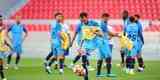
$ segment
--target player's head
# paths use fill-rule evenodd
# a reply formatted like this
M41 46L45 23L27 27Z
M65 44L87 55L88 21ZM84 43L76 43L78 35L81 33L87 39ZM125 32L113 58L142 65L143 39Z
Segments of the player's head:
M16 16L16 23L19 24L20 24L21 18L20 16Z
M132 24L133 23L136 21L134 16L130 16L129 20Z
M125 20L128 18L129 14L130 13L126 10L125 9L122 13L122 17L124 21Z
M85 12L81 12L79 16L82 23L87 23L88 21L88 14Z
M56 12L54 16L55 18L58 22L62 22L64 19L64 15L62 13L58 12L57 13Z
M0 27L3 23L3 17L0 13Z
M140 19L140 15L136 14L134 16L136 21L138 21Z
M101 16L102 20L107 21L109 20L110 16L108 13L103 13Z

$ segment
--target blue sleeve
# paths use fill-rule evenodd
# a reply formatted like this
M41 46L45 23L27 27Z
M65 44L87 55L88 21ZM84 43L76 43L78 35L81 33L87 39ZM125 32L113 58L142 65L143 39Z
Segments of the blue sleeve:
M12 26L9 26L8 30L6 31L10 32L12 28Z
M79 33L81 30L81 24L78 24L76 28L76 33Z
M144 39L143 35L142 31L143 33L142 26L142 25L139 21L138 24L139 32L138 32L140 39L144 45Z
M28 31L24 25L23 26L23 30L26 34Z

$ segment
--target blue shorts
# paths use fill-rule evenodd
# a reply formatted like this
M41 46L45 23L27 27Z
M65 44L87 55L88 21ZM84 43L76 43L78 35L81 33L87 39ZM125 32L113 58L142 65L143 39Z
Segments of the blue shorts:
M65 51L61 46L57 46L53 44L52 48L53 56L55 57L59 56L63 56Z
M97 55L98 59L105 59L111 57L112 57L111 49L107 40L103 40L99 43L98 48L98 54Z
M141 41L138 41L137 48L137 54L140 54L142 50L143 44Z
M17 54L21 54L22 52L22 45L21 44L17 45L19 44L15 45L13 45L13 52L15 52Z

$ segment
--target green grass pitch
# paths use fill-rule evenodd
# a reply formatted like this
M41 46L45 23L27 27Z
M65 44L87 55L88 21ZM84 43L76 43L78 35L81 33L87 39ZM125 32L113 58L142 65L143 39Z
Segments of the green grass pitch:
M11 67L7 70L5 70L5 73L8 80L83 80L83 78L77 76L73 73L71 69L65 68L65 71L63 75L60 75L58 71L53 69L53 73L49 75L44 71L43 60L41 59L22 59L19 69L20 70L15 70ZM128 75L126 74L118 67L115 65L119 62L117 61L113 61L113 63L112 72L116 74L118 76L114 78L109 78L105 77L101 78L96 78L95 75L96 71L90 71L89 74L89 80L160 80L160 61L145 61L146 68L144 72L140 73L138 72L137 71L135 75ZM96 61L94 60L92 60L92 66L96 66ZM67 60L67 62L68 64L70 60ZM105 69L103 69L103 72L105 72Z

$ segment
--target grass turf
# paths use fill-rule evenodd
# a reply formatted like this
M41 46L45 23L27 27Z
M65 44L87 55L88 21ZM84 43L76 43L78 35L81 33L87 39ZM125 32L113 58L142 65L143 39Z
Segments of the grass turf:
M65 68L65 71L63 75L60 75L58 71L53 69L53 73L51 74L50 75L45 72L43 64L43 60L41 59L22 59L20 66L18 70L14 70L13 67L11 67L7 70L5 70L5 73L8 80L83 80L83 78L81 77L76 76L72 71L71 69ZM116 74L117 76L114 78L110 78L104 77L100 78L96 78L95 73L96 75L96 71L90 71L89 74L89 80L160 80L160 61L145 61L146 68L145 71L140 73L138 72L137 71L135 75L128 75L126 74L118 67L115 65L119 62L117 61L113 61L113 63L112 72ZM92 66L96 66L96 61L94 60L92 60L91 63ZM67 63L70 63L70 60L67 60ZM102 71L104 72L107 70L103 69Z

